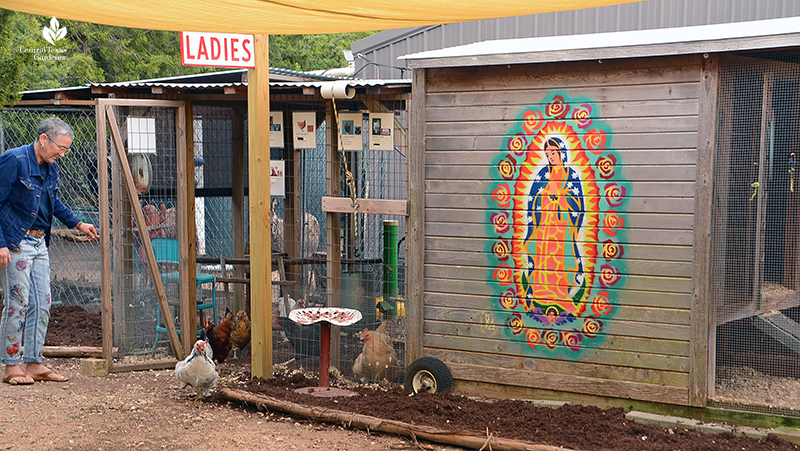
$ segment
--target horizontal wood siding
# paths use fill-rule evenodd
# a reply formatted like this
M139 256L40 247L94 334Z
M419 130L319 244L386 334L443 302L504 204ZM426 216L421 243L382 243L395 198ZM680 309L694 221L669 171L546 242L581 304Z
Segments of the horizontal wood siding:
M423 342L425 353L447 362L456 380L467 384L484 383L680 404L689 404L693 290L692 280L701 57L689 56L642 60L459 68L427 68L425 83L424 247ZM510 334L492 277L492 261L488 243L497 239L487 218L497 207L488 193L503 180L493 168L501 155L507 154L506 141L524 109L542 109L555 92L570 98L591 99L595 119L611 130L607 150L617 156L616 172L602 183L615 182L627 189L625 204L618 211L625 219L619 234L625 252L618 260L625 271L623 286L603 288L609 293L614 314L603 318L601 338L581 347L578 353L563 349L533 349L523 335ZM565 119L580 133L590 132ZM596 271L605 260L598 255Z

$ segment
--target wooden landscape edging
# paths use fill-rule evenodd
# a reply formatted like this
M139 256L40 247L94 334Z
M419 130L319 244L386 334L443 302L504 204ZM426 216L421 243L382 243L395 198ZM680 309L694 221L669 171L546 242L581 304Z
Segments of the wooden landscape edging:
M81 346L44 346L43 351L43 357L85 358L103 358L103 351L102 347ZM118 354L118 348L114 347L111 354L116 357Z
M498 438L492 435L481 436L474 432L466 431L446 431L427 426L414 425L402 422L321 407L311 407L280 400L274 398L242 391L229 389L221 389L219 393L226 400L255 405L258 408L263 408L275 410L312 419L365 430L400 435L432 442L451 445L480 450L489 449L496 451L571 451L566 448Z

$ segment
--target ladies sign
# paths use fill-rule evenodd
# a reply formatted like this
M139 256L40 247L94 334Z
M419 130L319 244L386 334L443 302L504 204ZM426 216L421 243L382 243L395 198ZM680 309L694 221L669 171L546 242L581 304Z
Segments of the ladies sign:
M241 34L181 32L180 39L182 64L189 66L250 68L255 68L254 55L254 40L252 35Z

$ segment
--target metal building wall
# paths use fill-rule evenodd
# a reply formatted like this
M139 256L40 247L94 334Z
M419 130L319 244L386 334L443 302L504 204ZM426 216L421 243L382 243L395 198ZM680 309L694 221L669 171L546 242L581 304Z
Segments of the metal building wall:
M411 79L410 69L401 70L388 66L401 67L405 65L398 57L407 54L450 47L488 40L581 34L715 24L800 16L800 2L793 0L651 0L640 2L572 11L523 16L384 31L351 44L354 55L362 54L365 58L356 58L357 78Z

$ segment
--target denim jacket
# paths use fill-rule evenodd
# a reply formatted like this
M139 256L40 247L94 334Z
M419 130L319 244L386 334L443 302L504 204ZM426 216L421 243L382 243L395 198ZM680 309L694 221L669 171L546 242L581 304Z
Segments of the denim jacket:
M39 201L43 186L47 188L51 201L53 214L68 227L75 228L81 220L58 198L59 183L58 178L58 169L56 164L49 164L48 176L46 180L40 174L38 161L34 149L34 142L28 145L8 150L0 156L0 248L6 247L15 252L19 251L19 245L36 218L39 208ZM50 242L50 228L44 232L48 247Z

